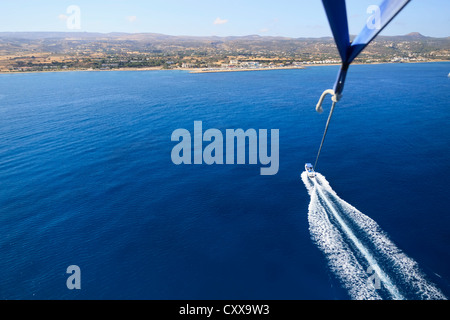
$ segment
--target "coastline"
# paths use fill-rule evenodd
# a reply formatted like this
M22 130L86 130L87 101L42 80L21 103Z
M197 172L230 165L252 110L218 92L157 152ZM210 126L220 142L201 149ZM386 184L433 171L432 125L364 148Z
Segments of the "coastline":
M263 68L229 68L219 69L221 68L213 69L215 68L210 69L206 68L199 70L199 68L183 69L181 70L186 70L191 71L188 73L210 73L231 72L235 72L256 71L260 71L281 70L303 69L307 68L304 66L289 66L285 67L277 67L269 68L271 67Z
M271 68L244 68L216 69L186 68L165 69L161 67L128 68L108 69L72 69L56 70L34 71L1 71L0 75L24 74L37 73L48 73L71 72L101 72L124 71L185 71L193 74L210 73L235 72L256 71L284 70L305 69L309 67L334 66L340 66L339 62L334 64L307 64L300 66L275 67ZM435 60L431 61L398 62L385 62L363 63L354 63L354 65L368 65L391 64L408 64L427 63L450 62L450 60Z
M149 71L170 70L175 70L173 69L164 69L161 67L146 67L142 68L135 68L101 69L70 69L58 70L26 71L11 71L13 72L0 71L0 74L19 74L40 73L46 73L79 72L100 72L121 71Z

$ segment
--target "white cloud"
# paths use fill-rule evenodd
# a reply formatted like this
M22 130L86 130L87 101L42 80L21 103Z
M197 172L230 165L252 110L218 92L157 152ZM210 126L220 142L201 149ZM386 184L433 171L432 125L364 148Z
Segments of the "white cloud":
M68 16L64 14L60 14L59 16L58 14L58 19L64 21L66 21L68 18Z
M219 17L217 17L214 21L214 25L219 25L227 23L229 21L226 19L222 19Z
M269 28L263 28L259 30L261 31L259 32L266 33L269 31Z
M132 23L137 21L137 17L135 16L128 16L126 17L127 21L130 21L128 22Z

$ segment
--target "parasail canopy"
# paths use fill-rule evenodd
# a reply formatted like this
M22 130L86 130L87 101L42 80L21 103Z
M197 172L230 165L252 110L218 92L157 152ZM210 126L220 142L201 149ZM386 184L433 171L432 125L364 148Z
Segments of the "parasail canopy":
M331 29L342 61L342 65L334 87L334 92L338 101L342 93L346 74L349 66L353 61L361 52L390 22L411 0L384 0L380 5L376 7L374 18L376 20L374 24L367 23L353 42L350 42L346 6L345 0L322 0Z

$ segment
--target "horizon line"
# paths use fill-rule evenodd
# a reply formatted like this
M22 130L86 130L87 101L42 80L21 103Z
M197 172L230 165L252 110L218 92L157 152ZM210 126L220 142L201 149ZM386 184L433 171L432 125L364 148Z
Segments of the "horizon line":
M109 35L113 34L136 35L144 35L149 34L156 35L160 35L172 37L184 37L207 38L219 38L242 37L250 37L273 38L302 39L313 39L334 38L331 34L327 36L303 36L297 37L278 35L263 35L257 34L235 35L220 36L218 35L177 35L154 32L124 32L118 31L104 32L90 31L74 30L69 31L0 31L0 34L11 33L17 34L24 33L45 33L74 34L96 34ZM449 38L450 36L437 37L433 36L426 36L419 32L414 32L414 31L406 34L388 35L379 35L379 37L393 37L414 36L418 36L426 38L430 38L443 39ZM357 36L350 33L350 37Z

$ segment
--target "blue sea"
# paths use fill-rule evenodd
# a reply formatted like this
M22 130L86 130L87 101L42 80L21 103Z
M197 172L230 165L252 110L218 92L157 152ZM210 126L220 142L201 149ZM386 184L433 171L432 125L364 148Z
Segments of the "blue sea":
M336 107L317 167L320 190L313 189L301 176L306 161L314 163L331 104L329 97L324 101L324 114L316 113L315 106L322 92L332 87L338 71L338 66L309 67L305 69L194 74L183 71L58 72L0 75L0 299L15 299L353 299L374 297L361 295L360 289L368 283L370 259L383 269L382 286L388 287L388 277L396 290L374 289L375 298L390 299L399 291L404 299L450 298L450 124L450 63L409 64L354 65L350 67L343 97ZM275 175L260 175L261 164L175 165L171 159L172 148L178 143L171 140L172 131L181 128L194 132L194 121L202 121L203 129L279 129L279 172ZM69 290L67 268L73 264L79 267L81 288ZM432 290L430 296L410 285L411 280ZM409 270L400 264L409 261Z

